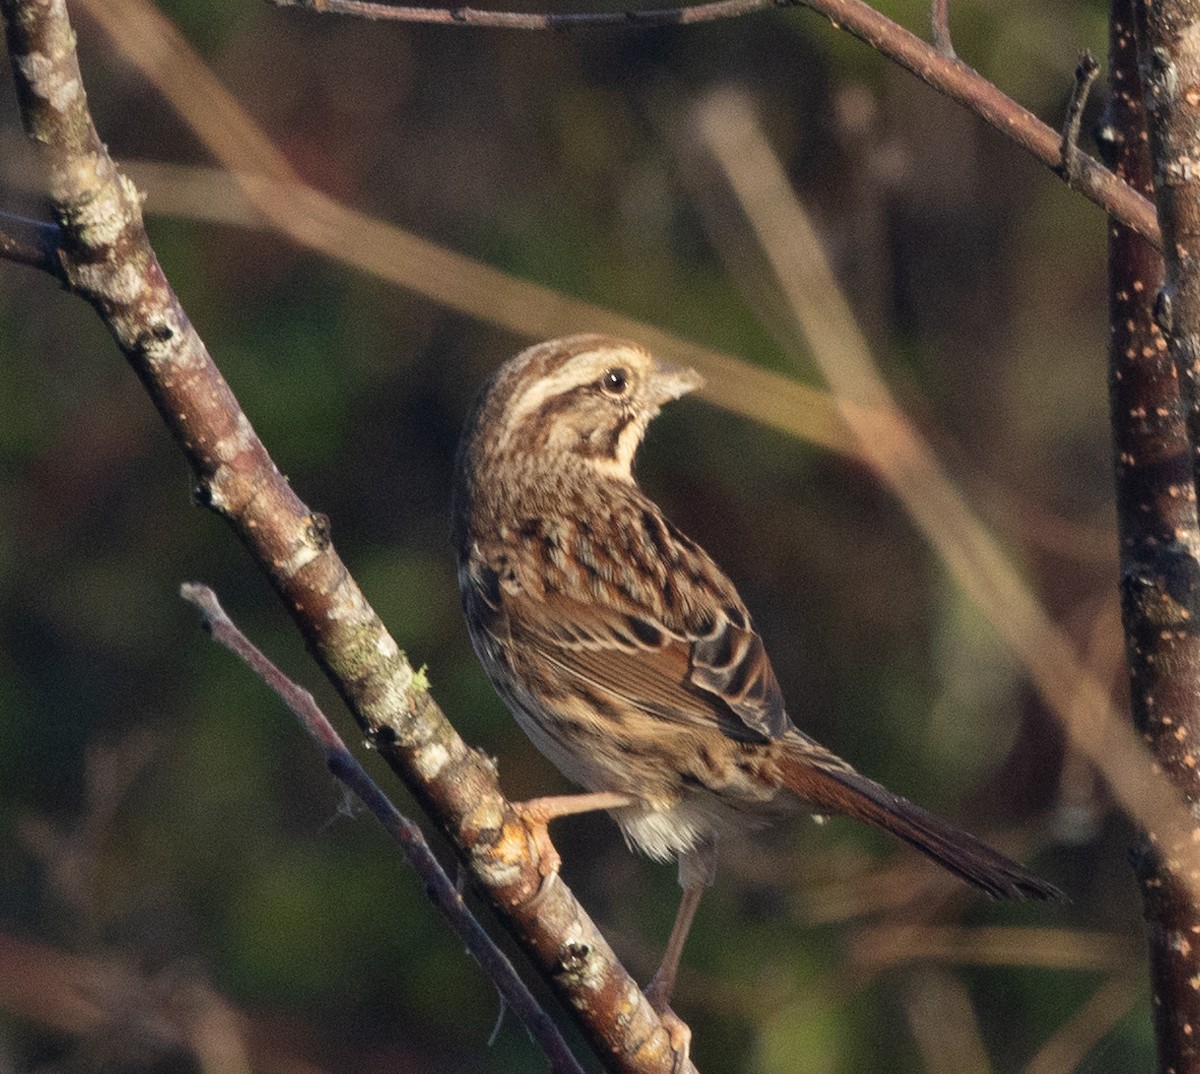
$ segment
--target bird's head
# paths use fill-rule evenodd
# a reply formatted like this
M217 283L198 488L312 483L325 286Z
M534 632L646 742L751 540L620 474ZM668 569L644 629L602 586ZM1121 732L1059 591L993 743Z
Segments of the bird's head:
M603 335L581 335L541 343L522 352L499 369L485 387L465 434L493 463L506 458L515 469L525 469L531 461L550 467L581 464L602 477L631 481L633 458L649 424L664 404L698 388L704 381L695 371L658 359L636 344Z

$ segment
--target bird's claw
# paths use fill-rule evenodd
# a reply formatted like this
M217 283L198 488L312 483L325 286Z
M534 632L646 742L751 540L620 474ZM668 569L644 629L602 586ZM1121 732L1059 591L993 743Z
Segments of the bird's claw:
M667 995L663 995L657 975L646 988L645 993L652 1007L659 1016L675 1057L672 1067L672 1074L681 1074L687 1067L690 1059L691 1029L670 1007Z
M550 838L548 827L548 818L535 801L528 803L513 803L513 809L526 827L535 852L537 868L543 880L560 871L561 858Z

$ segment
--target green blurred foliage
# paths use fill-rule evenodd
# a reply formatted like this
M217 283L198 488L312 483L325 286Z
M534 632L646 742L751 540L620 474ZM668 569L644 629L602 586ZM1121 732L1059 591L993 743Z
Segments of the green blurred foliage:
M721 84L747 86L790 173L814 213L885 374L1057 619L1083 644L1116 608L1105 372L1104 217L996 134L812 14L800 10L693 28L526 34L366 24L223 0L172 0L162 6L307 179L340 199L489 264L807 379L813 368L771 334L777 296L724 260L692 198L694 176L681 140L696 100ZM64 950L209 982L272 1038L327 1069L541 1071L544 1062L510 1015L489 1044L499 1005L493 987L461 951L371 819L347 807L293 720L256 679L206 639L176 591L186 578L212 583L246 632L324 704L354 744L359 737L268 589L220 521L192 506L186 467L93 313L40 276L0 262L0 930ZM990 906L964 893L893 905L890 890L933 883L924 862L849 823L795 824L729 848L686 955L676 1008L692 1025L701 1070L761 1073L930 1069L905 1006L923 963L919 949L878 971L854 960L866 928L915 921L1104 930L1136 952L1141 926L1123 851L1131 838L1010 659L891 499L860 466L689 400L655 423L639 471L648 490L725 565L755 613L800 726L894 788L985 833L1012 837L1074 900L1065 907ZM168 274L264 441L303 498L330 516L340 552L465 737L498 757L504 785L515 798L566 789L522 737L478 670L459 619L446 511L456 431L482 377L525 342L409 295L267 232L158 216L150 190L150 231ZM959 55L1055 125L1080 46L1104 54L1104 5L1094 2L987 4L955 3L951 22ZM675 909L673 871L631 857L604 818L572 818L556 830L566 876L643 980L653 969ZM976 1020L942 1026L947 1035L979 1033L996 1070L1019 1070L1103 982L1101 971L966 965L938 963L967 989ZM119 158L189 164L208 160L182 124L80 15L85 78L101 134ZM192 1070L186 1056L53 1031L54 1021L0 1011L0 1069L95 1069ZM1143 1002L1085 1058L1089 1073L1148 1067L1153 1049ZM103 747L132 771L108 800L87 789ZM82 884L64 882L62 844L45 833L75 834ZM0 92L0 137L13 146L19 124L8 84ZM884 9L924 33L928 5L909 0ZM15 185L0 192L6 207L36 215L37 200ZM416 808L372 755L367 763L407 811ZM1011 961L1036 964L1039 951L1014 942ZM1073 524L1069 542L1047 520Z

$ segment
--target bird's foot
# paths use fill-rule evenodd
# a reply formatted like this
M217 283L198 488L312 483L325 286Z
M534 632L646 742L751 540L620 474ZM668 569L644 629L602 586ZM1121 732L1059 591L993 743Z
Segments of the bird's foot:
M548 828L548 821L558 814L548 811L545 806L547 799L534 799L527 802L513 804L513 809L526 827L534 850L537 868L543 880L558 872L561 866L561 858L551 840Z
M580 794L542 797L519 803L513 803L513 809L526 825L538 856L539 871L544 878L559 871L561 859L549 838L547 823L559 817L588 812L621 808L631 805L635 801L631 796L616 792L589 792Z
M672 1069L673 1074L681 1074L689 1065L692 1032L690 1028L673 1010L669 1004L671 982L660 982L660 975L656 975L645 990L647 998L659 1017L667 1034L670 1045L675 1057Z

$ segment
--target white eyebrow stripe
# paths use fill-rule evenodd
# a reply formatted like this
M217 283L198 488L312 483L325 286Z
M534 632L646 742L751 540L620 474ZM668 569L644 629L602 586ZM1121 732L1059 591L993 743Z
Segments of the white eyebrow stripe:
M515 401L512 409L506 416L498 447L502 450L507 449L509 437L517 430L528 415L540 409L547 400L597 379L602 372L624 358L631 361L637 357L637 352L628 347L614 347L583 352L574 356L551 376L541 378L535 382Z

